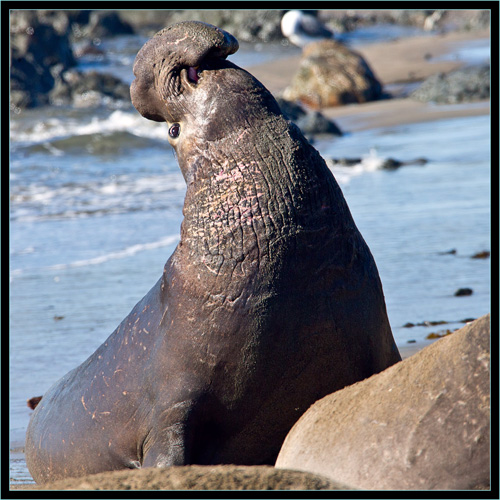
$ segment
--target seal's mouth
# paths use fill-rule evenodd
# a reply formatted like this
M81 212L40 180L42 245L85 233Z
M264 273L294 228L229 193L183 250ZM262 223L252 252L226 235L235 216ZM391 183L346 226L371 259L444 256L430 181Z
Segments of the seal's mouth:
M195 84L197 84L199 79L200 67L198 66L194 66L196 67L189 67L187 73L187 77L189 81Z
M205 74L208 74L211 70L218 69L224 65L225 60L221 58L222 59L210 59L197 62L197 66L186 66L179 68L177 75L180 79L181 89L193 90L197 88L199 84L203 81Z
M181 79L181 85L185 88L189 88L193 89L197 87L201 77L203 69L200 64L196 66L192 66L181 68L178 74Z
M147 118L156 121L172 121L172 112L168 108L175 108L176 102L183 91L192 92L205 80L203 72L219 67L221 61L238 50L238 42L232 35L212 25L195 21L189 21L173 25L160 31L141 48L134 63L133 72L136 77L131 86L131 96L133 104L140 113ZM178 122L178 116L173 120Z

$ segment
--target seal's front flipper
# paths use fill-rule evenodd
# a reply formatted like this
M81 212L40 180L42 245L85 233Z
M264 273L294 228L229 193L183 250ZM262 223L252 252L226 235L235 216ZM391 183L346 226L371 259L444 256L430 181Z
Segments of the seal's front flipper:
M177 465L188 465L189 463L187 456L185 442L182 430L175 428L178 426L183 428L182 424L178 424L162 431L162 434L166 435L163 440L154 444L144 455L142 467L167 467Z
M192 429L188 424L189 417L192 413L193 401L185 401L176 404L165 412L161 412L157 421L153 422L152 428L150 433L146 438L143 444L143 454L142 467L167 467L177 465L186 465L190 464L191 455Z

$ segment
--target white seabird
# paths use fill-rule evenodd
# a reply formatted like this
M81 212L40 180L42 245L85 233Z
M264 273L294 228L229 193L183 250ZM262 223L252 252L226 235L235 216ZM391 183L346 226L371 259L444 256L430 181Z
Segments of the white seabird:
M298 10L290 10L283 15L281 22L281 29L284 36L292 43L297 46L302 47L311 42L326 39L330 39L334 37L333 33L314 16Z

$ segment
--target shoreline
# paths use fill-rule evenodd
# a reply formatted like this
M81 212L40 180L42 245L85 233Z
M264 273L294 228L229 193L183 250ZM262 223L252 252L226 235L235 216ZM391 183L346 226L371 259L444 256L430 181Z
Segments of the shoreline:
M359 131L377 128L396 126L447 119L486 115L490 114L490 101L479 101L471 103L451 104L439 104L419 102L410 98L393 98L384 100L370 102L362 104L354 104L341 107L322 110L323 115L332 120L345 132Z
M485 31L453 32L443 34L411 37L376 43L354 48L354 50L362 55L385 87L405 83L417 83L436 73L453 71L465 65L463 61L438 59L455 49L458 44L464 44L469 41L489 39L489 33ZM321 109L322 114L335 121L342 130L355 131L451 118L483 115L491 113L489 101L478 101L473 103L455 104L437 104L420 102L409 98L395 97L361 104L353 104ZM298 69L301 56L292 56L250 67L249 71L275 95L280 95L291 80Z

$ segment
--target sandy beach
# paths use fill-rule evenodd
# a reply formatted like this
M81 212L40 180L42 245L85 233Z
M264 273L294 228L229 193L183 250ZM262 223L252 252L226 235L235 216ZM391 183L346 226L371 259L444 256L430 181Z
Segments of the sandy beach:
M448 72L460 67L462 63L451 60L433 60L448 52L461 43L482 38L489 38L489 32L456 32L403 39L369 45L356 49L364 57L384 86L419 81L437 72ZM335 121L342 130L353 132L373 128L459 117L490 114L489 102L485 101L470 104L452 105L438 105L420 102L407 98L395 98L361 104L356 104L322 110L323 114ZM299 65L300 57L292 57L252 67L251 73L276 95L279 95L291 80ZM408 344L400 349L403 358L407 358L428 344L420 342L413 344ZM11 490L28 489L39 489L33 485L10 485ZM145 490L152 487L149 485L142 485ZM120 488L120 484L117 480L115 488Z
M384 86L419 81L439 72L447 73L461 67L462 62L449 60L434 60L454 49L459 44L482 38L489 38L488 32L455 32L439 35L419 36L363 46L357 50L366 60ZM394 98L360 104L355 104L325 109L321 112L336 122L341 129L351 131L464 116L472 116L489 113L489 102L458 105L436 105L420 102L406 98ZM269 89L276 95L280 94L289 83L299 66L300 57L296 56L253 67L251 71Z

